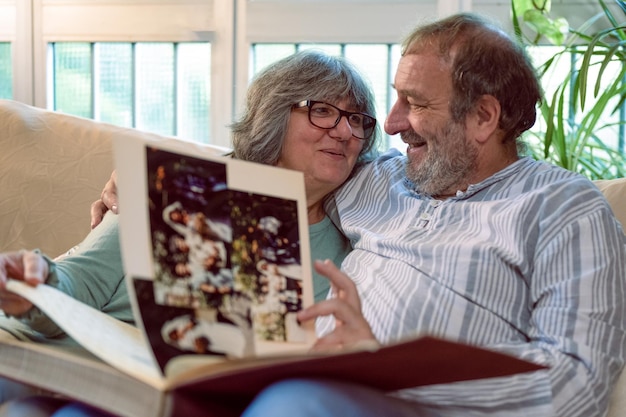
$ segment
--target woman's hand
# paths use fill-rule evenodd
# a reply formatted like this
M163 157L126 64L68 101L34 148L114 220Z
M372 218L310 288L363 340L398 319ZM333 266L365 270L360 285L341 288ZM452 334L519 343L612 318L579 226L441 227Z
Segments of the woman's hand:
M327 277L331 282L333 298L319 302L308 308L298 313L298 319L302 322L314 319L320 316L331 315L335 317L335 329L329 334L317 340L312 349L318 351L341 349L365 342L377 342L368 323L362 314L360 299L355 284L347 275L342 272L329 260L315 261L314 266L317 272Z
M20 296L10 291L6 290L6 283L9 278L23 281L30 285L35 286L46 281L49 272L48 265L44 258L38 253L31 251L0 253L0 309L10 315L20 315L29 311L32 307L32 303Z
M102 220L105 213L110 210L117 215L119 211L118 204L117 187L116 183L117 183L116 171L113 171L101 194L101 198L92 203L91 208L91 229L95 228Z

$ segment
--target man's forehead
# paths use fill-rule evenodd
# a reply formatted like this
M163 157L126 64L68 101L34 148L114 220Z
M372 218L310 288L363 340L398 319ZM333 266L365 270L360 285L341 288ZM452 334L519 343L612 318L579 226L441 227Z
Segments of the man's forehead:
M438 56L433 53L421 53L419 54L409 54L405 55L400 59L394 79L394 86L397 90L410 89L414 86L424 83L431 83L436 79L447 73L448 69L444 66Z

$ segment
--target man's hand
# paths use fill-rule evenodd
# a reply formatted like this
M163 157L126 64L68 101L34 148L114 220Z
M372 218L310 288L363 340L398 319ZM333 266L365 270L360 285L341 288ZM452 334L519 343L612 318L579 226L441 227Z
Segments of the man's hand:
M91 208L91 229L95 228L102 220L105 213L110 210L117 215L119 211L118 204L117 188L116 181L117 183L116 171L113 171L101 194L101 198L92 203Z
M6 290L6 283L9 278L24 281L30 285L35 286L45 281L49 271L48 266L45 260L40 254L30 251L19 251L19 252L0 253L0 308L6 313L12 315L20 315L29 311L32 307L32 303L20 296L10 291Z
M336 322L334 331L317 340L312 349L318 351L339 349L352 346L358 343L367 342L377 342L368 323L362 314L360 299L354 282L345 274L338 269L329 259L325 261L315 261L314 266L317 272L325 276L330 280L333 293L333 298L319 302L312 306L298 313L298 319L302 322L317 318L318 316L333 315Z

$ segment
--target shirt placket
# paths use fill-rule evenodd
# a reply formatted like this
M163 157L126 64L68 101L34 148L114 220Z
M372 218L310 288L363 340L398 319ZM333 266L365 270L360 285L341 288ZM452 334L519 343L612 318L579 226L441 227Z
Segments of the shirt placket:
M424 228L428 227L435 213L435 210L440 206L442 202L441 200L431 199L426 204L422 205L422 211L419 213L417 225L418 228Z

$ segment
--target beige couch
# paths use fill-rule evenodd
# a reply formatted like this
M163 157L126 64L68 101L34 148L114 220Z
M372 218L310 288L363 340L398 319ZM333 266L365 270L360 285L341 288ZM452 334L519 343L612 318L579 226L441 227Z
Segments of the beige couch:
M30 107L13 101L0 100L0 229L2 236L0 243L0 251L16 250L23 248L38 248L52 256L60 255L79 242L89 230L90 204L99 197L102 187L108 179L113 167L111 157L111 137L116 136L145 135L157 140L160 136ZM626 226L626 179L596 181L598 186L604 193L621 223ZM613 396L610 417L626 416L626 376ZM217 152L224 152L221 148L210 147Z
M111 139L115 136L143 136L158 140L162 136L35 108L14 101L0 100L0 230L2 234L0 241L0 251L37 248L52 256L60 255L78 243L90 231L90 206L99 196L113 169ZM217 153L223 153L226 149L210 146Z

